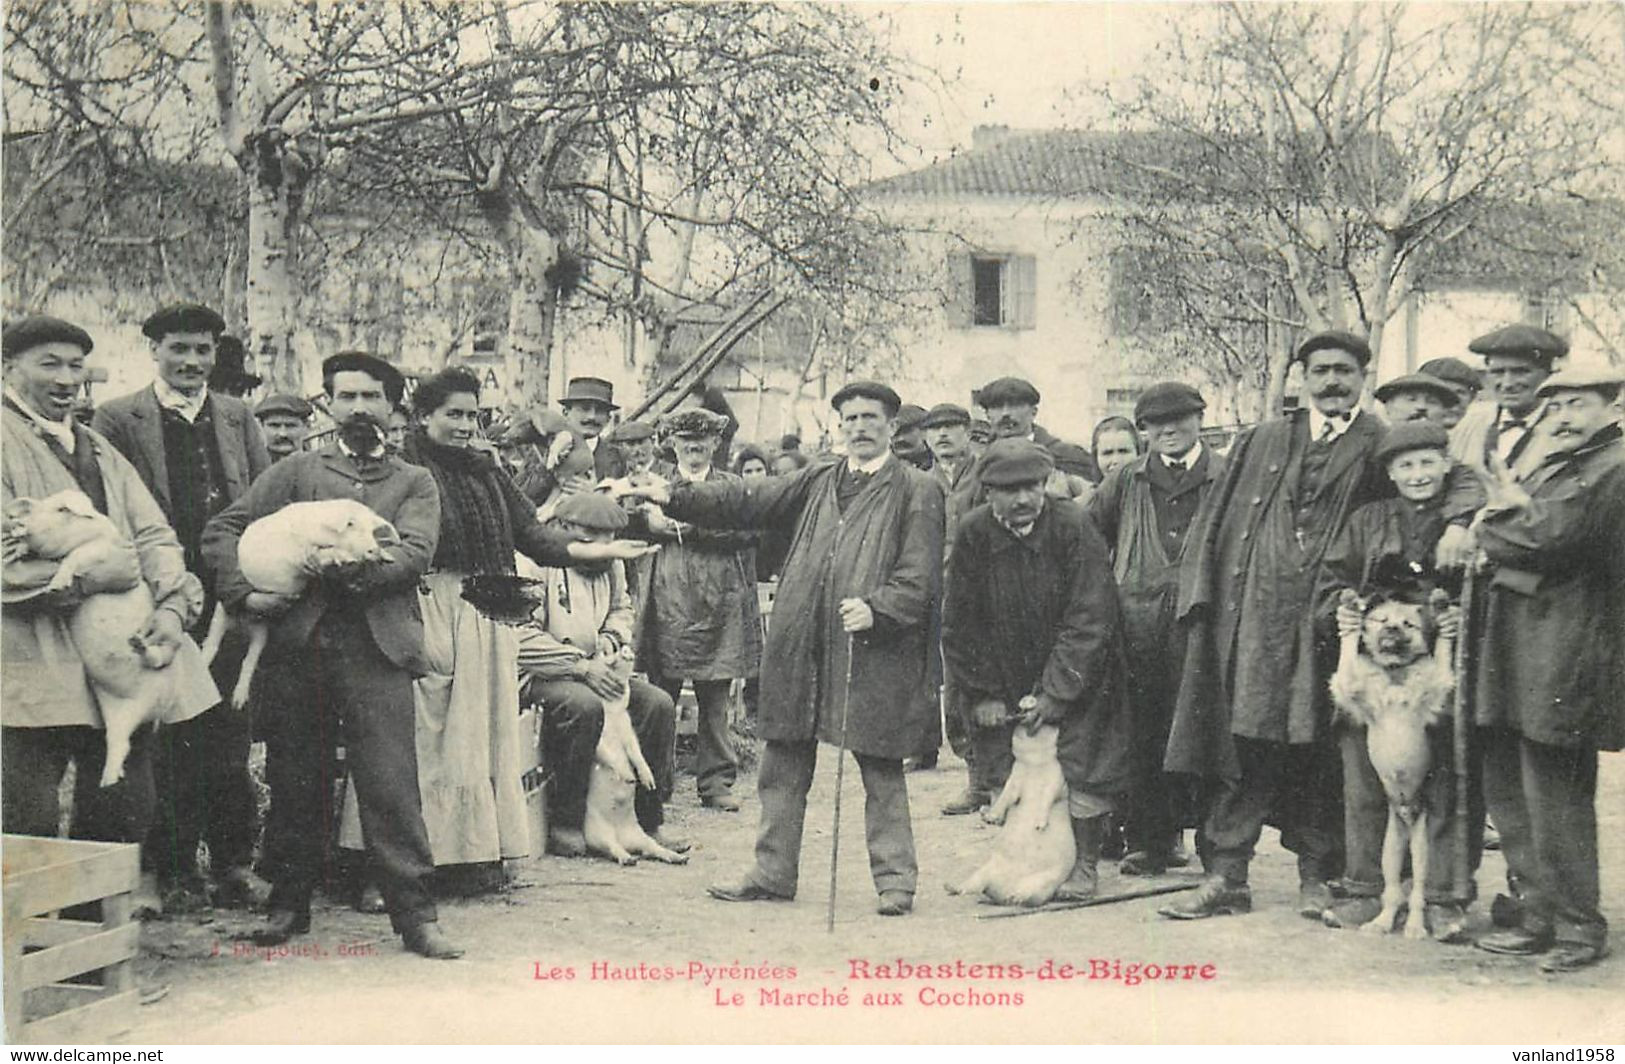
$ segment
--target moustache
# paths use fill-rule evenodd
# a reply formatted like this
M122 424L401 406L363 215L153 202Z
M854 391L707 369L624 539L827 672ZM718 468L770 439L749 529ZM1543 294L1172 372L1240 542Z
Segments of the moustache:
M1317 397L1349 397L1352 393L1348 389L1340 385L1333 385L1326 386L1314 393Z

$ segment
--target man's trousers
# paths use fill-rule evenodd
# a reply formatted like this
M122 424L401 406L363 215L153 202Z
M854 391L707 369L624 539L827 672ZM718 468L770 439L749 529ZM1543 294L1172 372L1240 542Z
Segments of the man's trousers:
M55 727L0 727L0 773L3 777L3 830L8 833L53 837L58 834L60 816L59 789L69 761L77 765L69 837L95 841L138 843L146 838L153 821L152 729L144 725L133 734L122 780L110 788L100 787L106 752L105 731L89 726L63 726Z
M1292 745L1233 736L1241 771L1240 778L1220 783L1205 822L1200 850L1208 871L1221 875L1235 885L1247 884L1249 863L1267 820L1280 828L1282 845L1297 855L1300 884L1307 886L1335 878L1343 872L1343 810L1337 749L1331 742Z
M545 752L550 823L562 829L580 830L583 825L587 795L596 750L604 725L604 700L579 680L532 680L526 684L525 699L542 705L543 748ZM674 775L675 707L665 690L632 676L627 710L639 744L656 782L654 791L638 785L634 798L635 818L646 833L654 834L664 822L663 804L672 796Z
M736 780L738 763L733 747L729 724L729 717L731 680L691 680L698 708L696 760L694 764L697 790L701 799L717 798L729 793ZM650 682L665 693L673 704L678 700L683 683L683 678L650 675Z

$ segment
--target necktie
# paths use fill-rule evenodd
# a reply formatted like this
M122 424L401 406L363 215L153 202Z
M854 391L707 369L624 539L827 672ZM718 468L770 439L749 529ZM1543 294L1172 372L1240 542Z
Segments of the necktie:
M1164 460L1169 471L1176 475L1182 474L1186 468L1184 462L1179 460Z

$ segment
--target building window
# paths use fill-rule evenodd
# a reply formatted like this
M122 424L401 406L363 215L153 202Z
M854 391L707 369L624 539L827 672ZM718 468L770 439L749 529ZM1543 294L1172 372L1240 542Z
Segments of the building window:
M980 326L995 326L1005 324L1006 260L989 258L973 257L971 262L974 291L973 298L973 324Z
M1106 394L1107 408L1112 415L1131 415L1143 389L1138 387L1131 388L1108 388Z
M958 306L950 313L961 327L988 327L1014 329L1028 329L1036 327L1036 258L1032 255L975 253L958 255L953 265L959 288Z

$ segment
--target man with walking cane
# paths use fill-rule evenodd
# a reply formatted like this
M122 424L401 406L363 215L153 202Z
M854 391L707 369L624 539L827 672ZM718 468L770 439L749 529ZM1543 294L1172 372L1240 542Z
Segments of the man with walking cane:
M803 823L820 740L855 754L866 792L866 836L881 915L896 916L912 911L918 871L902 759L912 754L935 706L939 666L936 630L942 574L944 495L935 478L893 457L889 447L901 399L885 384L857 380L832 397L847 448L845 461L813 465L789 477L697 483L644 482L630 490L664 504L669 516L702 526L783 530L790 539L762 664L759 729L765 743L759 777L760 816L754 866L735 879L711 885L709 894L724 901L790 900L796 892Z

